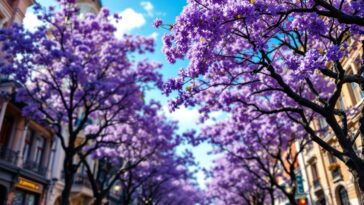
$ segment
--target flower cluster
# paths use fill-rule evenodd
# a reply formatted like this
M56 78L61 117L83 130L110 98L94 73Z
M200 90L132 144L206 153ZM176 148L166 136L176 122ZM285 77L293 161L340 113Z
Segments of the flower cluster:
M327 145L322 147L341 159L345 157L342 153L352 153L350 159L356 165L348 165L355 173L360 173L364 166L362 159L347 143L352 143L349 132L357 132L348 129L347 118L354 112L359 116L361 111L348 110L339 106L340 96L345 89L355 84L364 89L364 79L361 72L364 66L362 57L356 57L356 67L348 68L350 64L342 59L349 59L354 51L361 50L360 46L364 30L364 1L309 1L220 0L203 0L201 1L190 1L177 18L170 32L164 36L163 52L170 63L174 63L179 59L188 59L189 63L178 76L168 80L163 84L166 95L175 92L179 95L171 100L169 106L172 111L182 105L190 106L199 105L202 122L211 118L211 113L224 112L230 119L217 124L204 130L203 137L220 146L222 150L228 148L240 150L247 150L242 144L249 144L255 152L261 151L262 144L257 142L255 136L263 135L263 142L271 142L271 146L277 145L279 139L283 140L283 145L292 139L289 135L278 136L284 133L296 133L295 140L302 142L307 133L314 141L322 143L319 137L323 130L313 126L320 118L329 122L326 130L332 131L339 140L340 149ZM222 199L225 204L234 204L235 200L228 202ZM277 127L278 125L288 129L281 132L282 127ZM364 183L360 183L361 189L364 190ZM223 190L231 185L223 185ZM225 173L232 173L233 168ZM353 72L346 71L353 68Z

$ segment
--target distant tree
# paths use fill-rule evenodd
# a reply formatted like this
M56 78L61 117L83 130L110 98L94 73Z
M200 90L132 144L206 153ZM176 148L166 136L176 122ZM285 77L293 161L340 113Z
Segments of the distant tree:
M257 116L248 112L244 112L243 109L236 109L229 118L221 122L214 124L203 129L201 134L203 138L207 138L215 147L215 152L224 156L222 165L216 165L216 168L211 171L215 185L210 189L215 189L216 184L223 184L222 188L224 192L232 192L232 196L243 197L247 204L275 204L279 198L288 200L290 204L296 205L297 183L299 164L299 156L302 152L309 141L303 127L297 124L291 123L289 118L272 116L258 120L254 120ZM251 188L257 189L253 196L244 194ZM237 188L233 183L242 184L247 188ZM224 182L227 178L231 178L234 177L234 182L230 179L232 183ZM259 191L267 194L262 194L258 196ZM223 167L223 172L218 168ZM224 172L227 176L222 176ZM218 194L214 197L219 198Z
M94 204L97 205L102 204L103 199L109 196L111 189L124 178L128 176L128 173L137 171L140 166L151 161L162 161L163 155L174 155L175 148L180 144L180 138L175 133L177 128L176 123L167 121L165 117L157 112L161 109L158 103L152 102L145 109L140 112L140 115L130 119L128 124L120 124L114 127L109 128L108 133L100 142L96 141L85 149L93 149L92 158L96 160L98 165L97 172L94 172L94 168L90 162L84 157L82 151L79 155L85 168L88 177L91 183L91 187L93 191L95 199ZM154 171L149 169L150 173L146 172L147 175L153 175ZM122 191L127 191L125 187ZM124 204L130 204L128 202Z
M257 169L256 172L252 173L239 163L234 162L226 155L224 155L215 161L214 166L210 171L209 175L211 179L207 187L208 198L211 203L218 205L224 205L228 204L235 205L255 205L274 204L274 199L276 196L275 189L264 180Z
M161 204L166 205L177 205L204 204L204 193L198 188L193 175L194 173L190 170L192 166L191 155L179 156L172 152L164 152L150 157L149 160L141 162L139 166L134 169L130 169L127 173L121 176L120 183L123 190L122 197L122 205L140 204L143 205Z

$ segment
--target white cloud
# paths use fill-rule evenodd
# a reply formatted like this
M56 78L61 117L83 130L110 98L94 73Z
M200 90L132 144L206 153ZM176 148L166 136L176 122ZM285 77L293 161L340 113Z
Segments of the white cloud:
M43 22L39 20L35 14L33 12L30 11L26 12L26 13L25 17L23 21L24 27L25 28L31 31L35 31L36 28L43 25Z
M148 36L152 38L156 41L159 35L157 32L154 32L150 34L150 35Z
M210 126L217 122L215 120L219 121L227 118L229 114L222 112L224 111L217 111L210 113L210 119L206 120L203 124L199 123L199 118L200 114L197 108L187 108L183 106L171 113L169 111L167 106L163 106L163 110L167 117L171 119L171 120L178 121L180 130L181 132L191 129L197 129L201 128L205 126Z
M147 12L148 16L153 16L154 7L152 3L148 1L142 1L140 4L146 12Z
M119 14L122 18L118 22L114 21L113 23L116 28L117 28L116 35L117 37L121 37L123 34L128 33L129 33L134 29L142 27L146 22L145 18L144 18L143 14L137 12L131 8L126 8L126 9L120 12Z
M163 106L165 107L163 109L167 117L171 119L171 120L178 121L179 127L180 128L179 130L183 132L184 131L194 128L195 130L197 127L198 120L199 116L199 113L197 109L191 109L184 107L179 107L181 108L175 110L174 112L170 113L167 106Z

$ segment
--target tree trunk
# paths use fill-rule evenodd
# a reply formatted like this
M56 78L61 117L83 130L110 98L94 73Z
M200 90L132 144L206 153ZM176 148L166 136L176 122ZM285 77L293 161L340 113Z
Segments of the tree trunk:
M270 195L271 205L275 205L274 191L272 190L270 190L269 193Z
M122 201L122 205L129 205L131 196L130 196L128 192L124 192L123 194Z
M358 183L361 194L361 204L364 204L364 166L363 155L361 159L361 161L357 164L359 164L353 172L354 178L355 176L355 181ZM359 119L359 129L361 137L361 154L364 155L364 108L362 108L361 113L361 115ZM361 88L363 92L364 90L364 85L361 85ZM363 52L364 50L364 41L362 41L363 47ZM364 61L364 52L362 57L363 59ZM364 65L364 64L362 65L363 67Z
M69 205L70 203L69 201L71 193L72 183L73 185L73 179L72 181L71 176L67 176L67 174L65 174L64 185L64 186L61 197L61 205Z
M357 182L359 185L360 190L363 194L364 190L364 173L361 173L358 178L357 181ZM364 172L364 169L361 171Z
M66 154L63 165L64 170L64 186L61 197L61 205L69 205L70 203L70 199L71 191L74 179L75 170L74 170L72 157L68 152L68 155L66 151Z
M95 200L93 204L96 205L102 205L102 203L103 197L101 195L97 195L95 196L94 194Z
M360 204L364 204L364 187L363 189L364 183L364 169L362 172L358 174L354 173L353 173L355 181L358 185L359 189L358 191L361 192L358 194L360 194L359 198Z

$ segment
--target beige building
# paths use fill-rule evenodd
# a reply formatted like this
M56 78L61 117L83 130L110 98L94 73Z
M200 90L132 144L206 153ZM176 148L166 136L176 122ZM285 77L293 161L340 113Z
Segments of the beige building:
M328 152L315 143L311 144L313 145L308 146L302 154L304 162L304 168L307 175L307 182L311 199L313 205L360 205L360 191L354 180L353 175L344 163L337 159ZM350 109L363 106L364 93L360 89L358 85L353 83L354 84L347 84L344 88L338 104L337 106L341 108ZM362 52L361 45L354 51L352 51L351 57L343 60L342 63L345 70L350 73L357 73L358 71L359 65L357 60L361 58ZM340 147L336 139L330 131L329 131L322 135L323 139L334 147ZM354 116L348 119L349 128L352 132L352 136L358 129L358 120L359 116ZM320 120L314 127L318 129L326 127L327 125L325 120ZM359 140L354 145L355 149L360 150L363 148Z
M309 149L304 152L303 156L305 160L305 170L307 174L307 181L312 202L312 204L317 205L360 205L359 200L360 193L358 188L351 173L343 162L336 159L331 154L324 150L316 144L312 144ZM331 137L326 137L328 142L333 145L338 143Z

